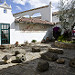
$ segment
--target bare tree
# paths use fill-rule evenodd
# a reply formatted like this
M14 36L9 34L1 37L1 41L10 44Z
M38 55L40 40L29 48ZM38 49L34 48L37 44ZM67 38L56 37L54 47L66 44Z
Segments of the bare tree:
M59 12L58 16L62 26L62 28L67 29L67 28L71 29L71 27L75 21L75 1L73 0L60 0L58 8L59 8Z

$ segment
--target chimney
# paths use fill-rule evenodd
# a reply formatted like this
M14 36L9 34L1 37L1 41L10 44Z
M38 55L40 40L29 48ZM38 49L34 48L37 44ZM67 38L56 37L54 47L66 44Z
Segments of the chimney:
M49 6L49 18L50 16L49 21L52 22L52 3L50 1Z

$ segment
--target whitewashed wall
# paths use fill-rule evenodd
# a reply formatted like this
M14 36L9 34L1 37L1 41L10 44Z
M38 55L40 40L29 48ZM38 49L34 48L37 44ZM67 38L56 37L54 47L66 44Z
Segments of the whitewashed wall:
M44 29L40 29L39 31L32 30L31 32L31 30L29 31L25 30L27 31L22 31L21 29L24 28L25 26L25 24L21 24L17 23L15 25L15 31L14 29L12 38L13 40L11 40L12 45L13 44L17 41L21 44L25 42L26 41L31 42L32 40L36 40L38 42L42 42L40 41L44 38L45 40L47 36L48 38L51 33L51 29L53 28L50 29L49 27L51 27L51 26L47 27L47 30L46 28L43 32L42 30ZM20 26L21 26L21 28L20 30ZM32 25L32 24L31 23L31 25ZM39 26L40 28L40 25ZM37 26L36 25L36 27L37 27ZM36 29L36 28L35 27L35 29ZM48 31L48 32L47 33L47 31ZM51 36L50 35L50 37L51 37ZM14 38L15 39L13 39L13 38Z
M52 27L47 29L43 31L42 30L36 31L27 31L23 32L25 31L20 31L19 26L19 24L16 24L14 23L15 19L12 14L11 11L11 9L7 9L7 13L3 13L4 8L0 8L0 23L6 23L10 24L10 44L14 44L17 40L20 44L25 42L26 41L31 42L33 40L41 41L42 39L50 36L51 38L52 34ZM41 12L41 13L43 16L42 15L42 20L47 20L51 22L52 20L52 15L51 4L49 4L49 7L40 9L33 11L31 11L27 13L20 14L20 16L24 16L25 15L30 14L30 16L36 13ZM53 22L58 21L57 17L56 19L55 17L55 15L53 18ZM1 44L1 38L0 40L0 46ZM0 35L1 37L1 33Z
M23 32L23 31L16 31L13 33L13 37L12 39L11 42L13 45L17 41L19 42L19 44L21 44L24 43L25 41L31 42L32 40L37 40L37 42L40 42L43 38L45 36L46 33L46 31L44 32L39 31L39 32L29 32L28 30L27 32ZM13 38L15 38L13 39Z
M15 18L13 16L11 12L11 9L6 8L7 12L8 13L4 13L4 8L2 7L0 7L0 23L5 23L10 24L10 29L11 27L10 34L10 41L12 44L11 40L12 40L11 36L12 38L13 34L11 34L14 28L14 22ZM0 39L0 46L1 44L1 38ZM1 33L0 32L0 37L1 37Z

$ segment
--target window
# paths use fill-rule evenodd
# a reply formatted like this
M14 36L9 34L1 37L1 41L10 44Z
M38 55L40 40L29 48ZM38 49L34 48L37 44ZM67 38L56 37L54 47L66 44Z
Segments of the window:
M10 24L1 24L2 28L1 29L1 44L10 44Z
M7 13L7 11L8 10L4 9L4 13Z
M11 27L7 24L2 24L2 29L9 29Z

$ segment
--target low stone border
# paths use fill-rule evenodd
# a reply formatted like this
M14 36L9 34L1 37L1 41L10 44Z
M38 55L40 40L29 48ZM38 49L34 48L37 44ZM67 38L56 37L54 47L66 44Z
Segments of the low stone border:
M54 45L57 47L62 48L71 49L75 49L75 44L70 43L66 43L55 41Z

